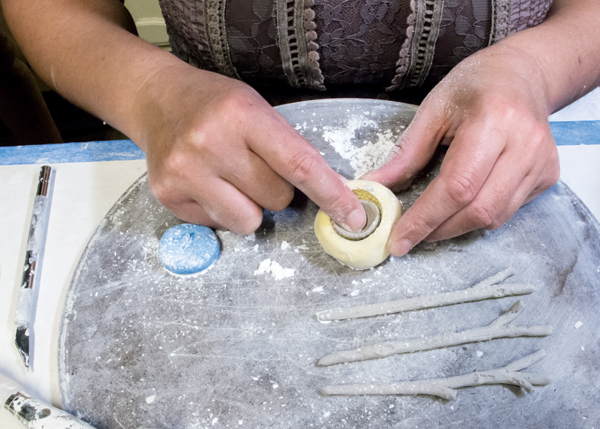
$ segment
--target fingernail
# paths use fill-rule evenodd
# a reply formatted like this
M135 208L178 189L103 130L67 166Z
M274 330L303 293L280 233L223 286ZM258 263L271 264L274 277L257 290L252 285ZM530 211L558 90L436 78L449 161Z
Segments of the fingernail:
M347 225L350 229L350 230L355 232L361 230L365 226L366 222L366 214L363 208L353 210L347 218Z
M390 247L390 252L394 255L399 257L404 255L409 252L412 248L414 244L410 241L405 239L400 240L392 243Z

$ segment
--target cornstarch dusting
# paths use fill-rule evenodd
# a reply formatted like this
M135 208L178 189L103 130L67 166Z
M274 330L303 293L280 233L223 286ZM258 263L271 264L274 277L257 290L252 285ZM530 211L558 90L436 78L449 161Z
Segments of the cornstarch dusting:
M293 277L295 274L295 269L285 268L275 261L271 261L270 259L264 259L260 264L258 270L254 271L254 275L260 275L264 274L269 273L277 280L281 280L285 278Z
M377 132L371 140L366 142L361 146L356 146L348 143L353 140L357 140L356 135L359 130L366 128L378 128L377 122L363 116L353 115L348 118L346 126L341 128L330 126L325 126L323 133L324 140L328 142L341 157L349 161L351 166L355 171L354 178L356 179L368 172L382 165L386 160L393 150L398 137L389 129Z

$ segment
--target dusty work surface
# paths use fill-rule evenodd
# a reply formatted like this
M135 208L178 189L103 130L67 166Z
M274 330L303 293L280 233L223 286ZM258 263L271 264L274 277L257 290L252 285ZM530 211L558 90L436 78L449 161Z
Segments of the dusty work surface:
M598 223L568 188L560 183L526 206L498 231L474 233L437 244L421 244L404 258L391 258L376 269L361 272L348 269L322 252L312 230L317 206L300 197L285 212L265 213L265 221L253 237L219 233L223 253L213 267L197 277L175 277L162 268L157 257L158 242L165 229L180 222L159 205L151 195L144 176L117 203L96 231L83 255L68 294L58 350L63 406L99 428L190 428L213 427L285 428L540 427L595 427L600 420L599 326L600 302L600 236ZM318 311L463 289L511 265L518 274L506 282L531 282L538 290L520 299L526 306L514 325L553 325L554 334L546 338L504 339L324 368L314 366L318 359L332 352L392 340L439 334L487 325L520 298L506 298L387 316L322 324L312 317ZM280 107L280 112L323 153L327 160L347 178L376 162L378 149L397 138L414 114L414 109L397 103L359 100L306 102ZM331 384L404 381L452 376L502 367L543 347L548 356L525 371L548 374L553 383L524 396L519 391L498 385L461 389L455 401L448 402L426 396L321 397L317 390ZM408 192L398 196L408 207L435 173L435 168Z

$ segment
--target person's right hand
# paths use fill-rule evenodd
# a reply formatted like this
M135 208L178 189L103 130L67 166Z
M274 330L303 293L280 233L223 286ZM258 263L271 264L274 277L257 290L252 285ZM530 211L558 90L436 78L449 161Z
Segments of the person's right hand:
M258 94L246 84L214 73L198 70L183 63L165 69L150 78L139 92L134 103L136 122L134 141L146 152L150 187L157 199L182 220L219 229L227 229L244 234L252 233L262 222L262 208L270 210L283 210L292 200L295 186L322 208L333 220L354 230L360 229L366 221L364 210L351 190L345 186L340 176L331 169L317 151Z
M420 106L415 117L401 138L393 155L384 166L362 177L379 182L396 190L406 187L431 158L438 144L449 145L438 175L431 182L422 194L400 219L392 232L388 243L392 254L402 256L420 241L437 241L457 236L479 228L496 229L513 216L520 207L533 199L554 184L559 178L558 154L548 121L549 107L547 99L547 87L543 71L533 57L520 49L501 42L474 54L457 65L430 93Z

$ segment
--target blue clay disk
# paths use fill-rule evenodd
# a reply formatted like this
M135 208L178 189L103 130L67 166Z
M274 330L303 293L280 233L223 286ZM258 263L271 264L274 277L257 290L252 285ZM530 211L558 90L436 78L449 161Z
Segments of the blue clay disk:
M203 271L213 264L218 258L220 250L219 242L214 232L209 228L203 226L191 224L181 224L172 227L167 230L162 237L159 244L158 255L160 261L167 270L175 274L184 275L194 274Z

